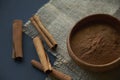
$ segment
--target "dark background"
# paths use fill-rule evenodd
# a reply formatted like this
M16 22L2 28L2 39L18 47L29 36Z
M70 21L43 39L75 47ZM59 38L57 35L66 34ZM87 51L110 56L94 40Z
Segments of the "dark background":
M24 23L41 7L46 3L49 1L47 0L0 0L0 80L45 80L43 79L47 76L45 74L32 67L31 62L30 64L31 59L35 59L38 60L38 57L33 44L32 41L32 39L23 33L23 49L24 57L23 62L16 62L11 58L12 52L12 23L14 19L19 19L23 20ZM53 56L49 54L50 59L53 64Z

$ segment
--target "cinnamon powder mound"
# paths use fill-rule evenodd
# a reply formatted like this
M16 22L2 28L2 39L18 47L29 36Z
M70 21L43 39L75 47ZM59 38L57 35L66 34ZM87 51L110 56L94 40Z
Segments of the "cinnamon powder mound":
M105 24L93 24L95 25L90 25L82 29L81 29L75 33L71 39L72 39L71 41L72 49L76 56L82 60L88 63L93 64L99 65L108 63L112 61L113 61L119 57L120 57L120 34L116 29L115 31L114 26L112 26Z

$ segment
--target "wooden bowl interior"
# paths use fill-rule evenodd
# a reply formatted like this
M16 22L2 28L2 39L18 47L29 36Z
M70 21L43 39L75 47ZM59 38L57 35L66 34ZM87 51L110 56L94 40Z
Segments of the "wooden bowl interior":
M78 32L83 31L81 30L85 28L89 25L100 24L105 24L109 25L118 32L119 35L120 33L120 21L117 19L109 15L103 14L95 14L97 15L92 15L85 18L80 21L74 26L69 35L68 42L67 44L69 53L72 58L78 65L89 68L93 68L93 70L97 70L97 69L105 67L106 68L108 68L106 67L114 64L115 65L117 64L115 63L119 64L117 63L120 59L117 59L109 63L105 64L98 65L92 64L90 64L78 58L76 54L78 54L74 52L77 50L79 50L79 48L80 44L76 45L77 47L77 48L73 46L76 46L72 44L72 41L75 35L79 35ZM73 41L78 41L76 37L76 40Z

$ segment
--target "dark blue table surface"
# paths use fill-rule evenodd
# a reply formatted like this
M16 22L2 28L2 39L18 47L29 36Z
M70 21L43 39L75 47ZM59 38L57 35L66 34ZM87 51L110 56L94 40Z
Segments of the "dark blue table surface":
M34 59L38 60L38 57L33 44L31 38L24 34L23 35L23 49L24 57L23 62L19 62L19 63L14 61L11 57L12 51L12 21L15 19L22 19L24 23L41 7L46 3L49 1L47 0L0 0L0 80L45 80L43 79L47 76L45 74L32 67L31 62L30 64L31 59ZM53 59L54 57L48 53L51 61L53 64Z

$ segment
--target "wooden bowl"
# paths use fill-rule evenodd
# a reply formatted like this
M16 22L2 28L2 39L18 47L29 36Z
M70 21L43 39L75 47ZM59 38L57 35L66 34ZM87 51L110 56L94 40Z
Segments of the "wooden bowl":
M120 35L120 21L114 17L110 15L106 14L96 14L88 16L81 20L74 26L70 32L70 33L67 40L67 46L68 52L71 57L80 67L93 71L104 71L109 70L113 68L118 66L120 63L120 51L118 50L120 47L118 44L113 43L114 42L114 40L120 43L120 40L117 41L117 39L120 39L119 37ZM99 26L96 25L102 25L103 29L97 27ZM117 45L117 47L115 50L115 46L110 45L112 44ZM93 38L94 34L96 37ZM95 27L90 27L93 26ZM103 26L104 24L104 28ZM104 29L105 27L105 31ZM110 51L111 49L111 53ZM90 40L92 41L89 41ZM104 47L101 47L102 46Z

